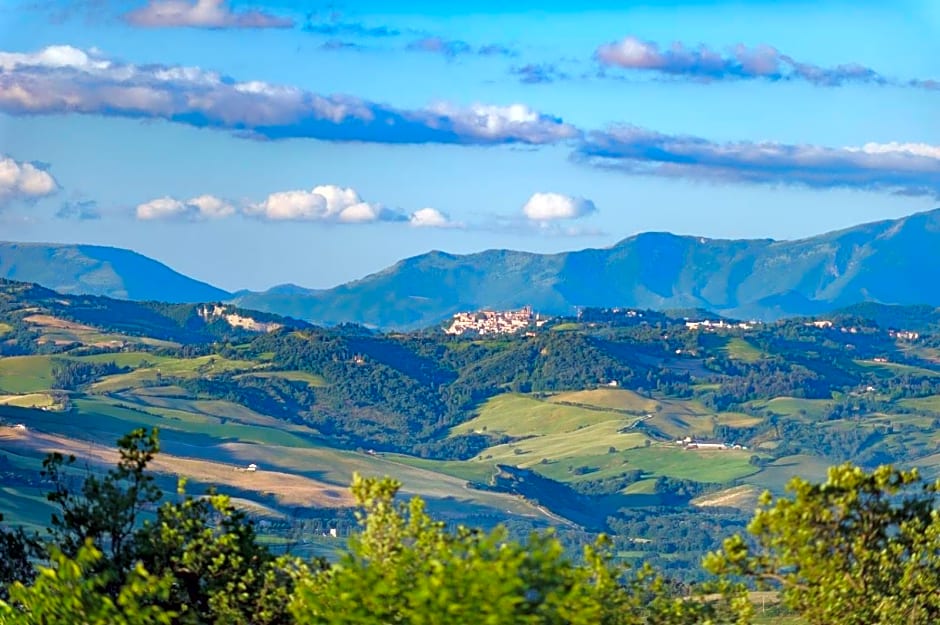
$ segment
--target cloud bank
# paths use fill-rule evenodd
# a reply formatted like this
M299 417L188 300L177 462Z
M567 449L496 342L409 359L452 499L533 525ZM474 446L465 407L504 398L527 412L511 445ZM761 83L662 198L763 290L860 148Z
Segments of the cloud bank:
M591 200L581 197L577 197L551 192L537 192L532 195L524 205L522 209L523 214L531 221L540 222L582 218L596 212L596 207Z
M60 187L51 174L33 163L16 161L11 157L0 155L0 207L14 200L35 200L55 193Z
M259 11L233 11L226 0L149 0L144 6L123 15L124 21L134 26L150 28L177 28L181 27L219 29L245 29L290 28L294 26L293 20Z
M634 174L717 182L780 185L819 189L841 188L940 198L940 146L915 143L870 143L857 147L834 148L809 145L792 145L768 142L747 142L718 143L692 136L668 135L632 126L619 126L600 132L589 133L573 155L575 160L596 167Z
M460 226L443 213L433 208L422 208L409 215L400 210L388 208L378 203L367 202L352 188L333 185L319 185L310 190L294 190L271 193L262 201L243 205L239 208L227 201L212 195L203 195L187 200L181 200L167 196L151 200L136 207L135 213L138 220L195 221L226 218L239 214L264 221L277 222L313 222L343 224L360 224L380 222L394 222L407 223L416 227L448 228Z
M214 128L265 139L308 138L330 141L356 141L392 144L422 144L427 143L477 145L522 144L537 145L555 143L579 136L577 129L556 117L545 115L519 103L506 106L479 104L464 107L443 102L419 109L402 109L346 95L323 95L288 86L281 86L259 81L240 81L195 67L123 64L68 46L53 46L34 53L0 53L0 111L12 114L88 114L143 119L158 119L203 128Z
M673 43L670 47L663 49L656 43L629 36L621 40L601 45L596 49L595 58L604 67L648 71L670 76L701 80L762 79L773 81L800 80L819 86L836 86L852 83L881 84L896 84L873 69L856 63L844 64L826 68L811 63L801 62L771 46L763 45L749 48L739 44L722 53L706 46L690 47L680 42ZM909 81L908 85L925 88L928 81Z

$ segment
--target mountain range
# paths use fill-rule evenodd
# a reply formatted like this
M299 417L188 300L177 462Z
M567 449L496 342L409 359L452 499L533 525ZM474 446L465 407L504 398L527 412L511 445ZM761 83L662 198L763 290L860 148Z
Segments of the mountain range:
M0 242L0 278L37 283L65 294L86 294L141 301L152 300L173 303L194 303L228 299L232 295L224 290L181 274L157 261L132 251L113 247L85 245Z
M32 244L0 244L0 277L38 282L61 291L178 302L225 300L244 307L326 324L353 322L380 328L407 329L432 325L461 310L518 308L527 305L547 314L570 314L582 306L605 307L622 306L654 309L701 308L731 317L769 320L787 316L817 314L860 302L940 306L940 232L940 208L894 220L879 221L803 239L783 241L769 239L727 240L659 233L633 235L608 248L545 254L496 249L462 256L435 251L403 260L375 274L330 289L314 290L287 284L262 292L231 293L188 278L152 260L130 251L90 246L59 246Z

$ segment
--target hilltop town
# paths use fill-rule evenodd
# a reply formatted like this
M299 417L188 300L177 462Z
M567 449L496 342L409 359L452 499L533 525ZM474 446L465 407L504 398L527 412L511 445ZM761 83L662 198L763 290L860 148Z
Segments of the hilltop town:
M480 335L497 334L512 334L532 327L539 328L547 322L548 318L532 312L531 307L527 306L519 310L505 311L484 310L473 312L461 312L454 314L449 325L444 330L445 334L460 335L467 333L475 333Z

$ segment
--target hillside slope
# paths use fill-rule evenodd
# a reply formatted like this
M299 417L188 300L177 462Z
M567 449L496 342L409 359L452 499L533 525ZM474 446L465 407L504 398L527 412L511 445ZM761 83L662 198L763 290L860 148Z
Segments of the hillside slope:
M117 248L88 245L72 245L0 242L0 278L37 283L64 293L97 295L141 301L160 301L174 303L218 301L227 298L230 294L223 290L183 275L156 261L135 252Z
M571 314L576 306L627 306L652 309L703 308L730 316L768 320L786 316L816 314L864 301L894 304L940 304L940 292L929 287L940 279L940 209L899 219L866 224L801 240L718 240L664 233L647 233L630 237L609 248L545 255L496 249L469 255L453 255L435 251L402 261L376 274L327 290L303 290L296 287L273 289L263 293L241 293L235 300L239 305L324 323L354 322L389 328L414 328L433 324L458 311L489 307L506 309L529 305L548 314Z

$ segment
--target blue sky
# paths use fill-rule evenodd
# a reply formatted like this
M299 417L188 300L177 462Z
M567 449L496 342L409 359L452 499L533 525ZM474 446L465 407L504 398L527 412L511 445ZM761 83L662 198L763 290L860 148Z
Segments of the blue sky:
M401 258L436 249L462 253L500 247L546 252L608 245L640 231L660 230L714 237L793 238L940 207L940 4L931 0L879 2L738 1L527 3L356 2L312 3L203 0L0 0L0 239L92 243L132 248L196 277L230 289L259 289L286 282L325 288L378 270Z

